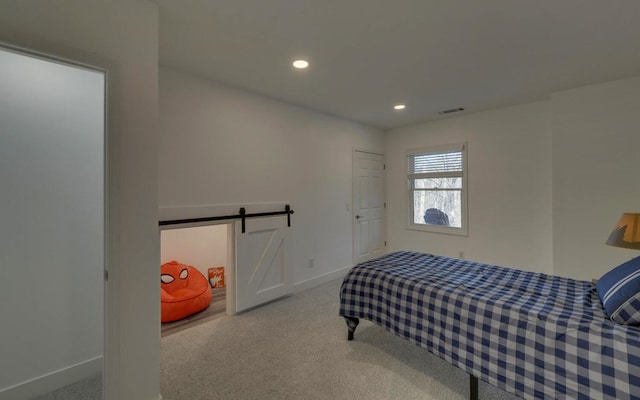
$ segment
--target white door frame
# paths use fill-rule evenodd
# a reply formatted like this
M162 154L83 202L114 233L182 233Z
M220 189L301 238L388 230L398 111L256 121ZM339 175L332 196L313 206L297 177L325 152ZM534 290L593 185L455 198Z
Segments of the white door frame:
M104 274L103 297L103 315L102 378L102 397L106 398L110 380L109 365L114 363L111 358L109 342L114 339L109 333L115 330L118 318L114 311L115 307L109 305L109 301L113 302L120 298L119 294L120 288L118 283L108 285L109 267L117 263L119 240L114 233L118 231L118 226L117 216L120 209L118 201L114 201L117 197L117 188L119 184L119 178L113 172L117 163L111 161L110 157L115 157L115 152L110 152L110 148L115 145L115 140L110 133L110 92L109 87L113 84L108 71L113 69L111 63L92 54L55 45L47 42L46 51L36 50L37 47L42 47L42 43L30 41L27 45L10 43L0 40L0 48L28 56L67 66L99 72L104 75L103 145L103 231L103 266ZM39 389L46 388L47 382L41 382Z

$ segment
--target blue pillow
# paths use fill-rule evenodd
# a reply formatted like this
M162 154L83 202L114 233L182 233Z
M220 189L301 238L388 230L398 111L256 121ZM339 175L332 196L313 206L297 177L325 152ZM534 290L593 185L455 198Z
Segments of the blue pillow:
M640 324L640 256L620 265L603 275L598 281L596 285L596 290L604 307L605 312L611 320L619 324L632 325Z

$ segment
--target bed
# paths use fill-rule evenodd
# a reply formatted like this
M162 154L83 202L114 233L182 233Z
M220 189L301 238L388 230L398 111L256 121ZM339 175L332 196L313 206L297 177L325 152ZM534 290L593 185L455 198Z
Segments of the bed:
M341 287L339 315L346 319L349 339L353 339L359 320L366 319L422 347L468 373L472 377L471 398L477 398L477 378L526 399L640 399L640 327L620 324L612 321L605 313L594 283L422 253L402 251L388 254L353 267L344 279Z

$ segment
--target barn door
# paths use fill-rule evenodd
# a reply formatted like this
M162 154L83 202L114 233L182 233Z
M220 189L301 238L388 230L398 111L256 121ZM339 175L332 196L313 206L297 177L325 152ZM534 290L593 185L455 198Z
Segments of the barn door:
M287 252L289 243L290 229L287 225L287 218L280 216L249 219L245 221L246 231L242 234L242 221L236 221L235 231L236 239L236 311L239 312L292 293L292 274L289 266L289 258Z

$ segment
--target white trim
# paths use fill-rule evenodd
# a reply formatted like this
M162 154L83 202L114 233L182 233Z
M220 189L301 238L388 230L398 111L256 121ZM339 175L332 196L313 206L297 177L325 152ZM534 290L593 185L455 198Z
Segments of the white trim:
M232 316L236 314L236 296L235 292L236 284L236 261L235 224L230 221L227 224L227 261L228 267L225 271L226 301L226 314Z
M415 231L436 233L460 236L468 236L468 232L464 228L464 224L462 228L452 227L448 227L433 225L429 225L425 224L423 225L417 224L413 224L409 222L405 229Z
M444 145L439 145L422 147L418 148L410 149L405 152L406 156L417 155L421 155L435 153L440 153L450 151L466 151L467 142L459 142L461 143L456 143Z
M383 151L379 151L368 149L356 147L352 147L352 154L355 152L360 152L378 155L382 156L386 156L385 155Z
M44 52L14 44L8 42L0 41L0 48L6 51L39 59L44 61L51 62L65 66L70 66L95 72L99 72L106 75L108 71L104 68L86 63Z
M99 356L94 358L75 364L60 369L0 390L0 397L4 400L19 400L32 398L46 394L71 384L78 382L82 380L102 373L103 369L103 357Z
M343 278L349 271L354 266L347 266L331 272L312 278L299 282L294 284L293 292L298 293L302 292L306 290L314 288L322 284L338 279Z

